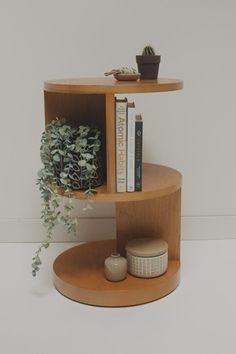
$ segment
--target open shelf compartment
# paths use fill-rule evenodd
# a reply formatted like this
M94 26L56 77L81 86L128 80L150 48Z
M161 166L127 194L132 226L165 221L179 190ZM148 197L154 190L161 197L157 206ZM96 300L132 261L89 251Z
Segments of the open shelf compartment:
M140 304L155 300L166 295L175 289L179 282L180 258L180 231L181 209L181 174L172 168L151 164L143 164L143 187L141 192L116 193L115 178L115 94L162 92L173 91L182 89L183 81L174 79L163 79L133 82L119 82L111 78L91 78L87 79L71 79L47 81L44 86L45 90L45 121L46 125L56 118L64 118L76 125L85 124L95 124L102 132L103 157L104 171L106 175L104 184L97 188L96 201L107 201L116 203L116 240L93 242L74 247L58 256L54 263L54 283L59 292L71 299L88 304L102 306L127 306ZM168 244L168 270L164 275L151 279L136 278L130 275L123 282L113 283L106 280L103 273L103 264L105 259L115 249L124 256L126 242L137 237L158 237L164 239ZM84 199L83 191L74 192L74 198ZM58 193L63 194L62 188Z
M64 252L56 258L53 268L54 272L54 283L57 290L70 299L80 302L92 305L111 307L137 305L152 301L162 297L173 291L179 285L179 275L180 265L178 260L169 260L167 272L160 277L149 279L138 278L128 274L127 278L123 281L119 282L111 282L105 279L103 268L104 259L109 256L116 247L114 240L108 240L89 243L76 246Z

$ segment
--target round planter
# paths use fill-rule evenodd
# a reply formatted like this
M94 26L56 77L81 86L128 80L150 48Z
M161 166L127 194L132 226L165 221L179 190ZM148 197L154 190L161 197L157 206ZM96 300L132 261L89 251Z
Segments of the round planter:
M94 159L93 163L96 167L96 171L94 171L91 180L88 180L86 176L86 167L79 166L79 162L80 158L77 153L71 153L72 157L70 162L71 168L70 166L69 172L71 183L71 189L75 191L80 190L85 190L89 188L89 185L91 188L95 188L103 184L104 180L104 166L102 158L102 151L99 151ZM65 164L58 162L55 166L55 173L58 179L58 185L60 185L60 173L64 171Z
M158 78L159 66L161 58L161 56L159 55L137 55L136 58L137 65L138 67L138 72L141 74L140 79L141 80L155 80Z
M101 155L101 151L100 150L97 154L96 158L94 159L93 163L96 167L96 171L94 171L92 181L88 180L86 176L86 167L80 167L78 164L78 156L74 153L73 158L74 163L72 163L71 171L70 172L72 189L75 190L86 190L91 185L92 188L95 188L103 184L104 178L102 159Z

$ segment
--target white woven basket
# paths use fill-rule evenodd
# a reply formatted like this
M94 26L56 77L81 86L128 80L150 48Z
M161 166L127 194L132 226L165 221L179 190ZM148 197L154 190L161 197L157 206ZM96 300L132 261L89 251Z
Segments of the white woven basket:
M135 276L145 278L151 278L159 276L166 272L168 265L168 251L164 253L164 254L156 256L148 257L143 257L135 256L127 252L128 270L129 273Z

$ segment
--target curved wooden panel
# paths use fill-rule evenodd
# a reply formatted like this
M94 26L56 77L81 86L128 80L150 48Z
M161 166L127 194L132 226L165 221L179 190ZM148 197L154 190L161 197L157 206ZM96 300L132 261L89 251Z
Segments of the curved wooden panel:
M115 192L107 193L107 187L105 184L101 186L96 188L97 192L94 198L96 201L113 202L120 202L139 201L152 199L157 198L164 196L169 195L180 189L182 180L181 174L176 170L169 167L154 164L144 163L143 166L143 187L142 192L131 192L119 193ZM73 197L79 199L84 199L85 197L83 191L73 191ZM60 194L66 196L63 189L61 188L56 190Z
M170 91L179 90L183 88L183 81L176 79L169 79L161 78L157 80L126 81L117 81L113 78L107 78L90 78L70 79L66 79L46 81L44 84L44 88L46 92L69 93L125 93L132 93L165 92Z
M179 285L179 277L180 265L179 261L173 260L169 260L167 273L157 278L147 279L137 278L130 275L123 281L119 282L111 282L105 279L104 275L103 266L104 261L116 247L116 243L113 239L108 241L101 241L83 244L72 248L66 251L56 258L53 266L54 274L54 282L55 286L60 293L69 298L76 301L92 305L112 307L121 306L126 306L142 304L148 302L158 299L172 292Z
M122 203L116 203L116 226L117 248L119 253L125 256L125 246L128 241L135 238L152 237L156 237L165 240L168 244L168 253L169 259L176 260L180 260L180 243L181 221L181 188L177 191L169 195L159 198L142 201Z

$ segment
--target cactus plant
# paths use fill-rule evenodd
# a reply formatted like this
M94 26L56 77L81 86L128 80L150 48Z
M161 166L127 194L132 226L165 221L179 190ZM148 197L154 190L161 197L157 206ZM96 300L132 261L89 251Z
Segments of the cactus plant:
M138 67L138 72L141 74L140 79L143 80L157 80L158 76L160 60L161 60L161 56L156 54L155 51L152 46L148 45L143 48L142 55L136 55L136 60Z
M153 47L149 45L148 45L144 47L142 53L142 55L149 55L147 56L152 55L156 55L155 51Z

